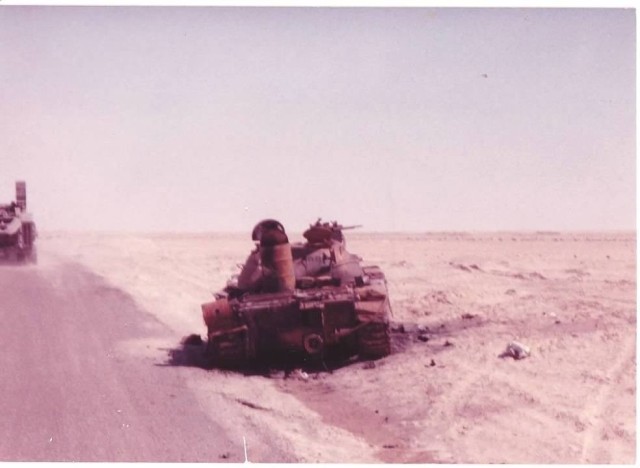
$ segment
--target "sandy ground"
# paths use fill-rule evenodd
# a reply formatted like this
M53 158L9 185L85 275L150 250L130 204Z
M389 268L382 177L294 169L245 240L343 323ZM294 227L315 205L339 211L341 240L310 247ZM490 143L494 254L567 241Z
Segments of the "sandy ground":
M329 373L312 374L308 379L241 375L233 372L188 368L188 381L203 410L225 427L232 439L246 438L250 461L274 461L271 447L292 455L288 461L311 462L588 463L635 463L636 445L636 237L634 233L513 233L369 234L349 232L348 249L383 268L387 276L394 316L393 355L373 363L357 362ZM253 245L248 235L148 235L44 233L39 240L41 263L61 259L79 262L134 298L138 305L175 331L175 343L141 347L139 352L166 354L168 346L178 347L181 338L192 333L205 334L199 307L235 273ZM498 357L512 339L531 347L531 356L521 360Z

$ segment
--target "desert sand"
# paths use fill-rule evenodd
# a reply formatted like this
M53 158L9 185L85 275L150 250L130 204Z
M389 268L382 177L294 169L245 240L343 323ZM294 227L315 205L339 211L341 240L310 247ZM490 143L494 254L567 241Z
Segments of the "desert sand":
M356 362L330 372L312 373L307 377L250 375L178 364L170 370L186 375L184 391L194 392L203 411L224 426L232 438L246 441L249 460L256 462L294 461L364 463L368 462L523 463L635 463L636 455L636 233L481 233L373 234L348 232L347 248L385 271L393 310L393 354L374 362ZM45 233L39 239L40 269L61 262L77 262L132 297L142 308L175 333L175 342L145 340L121 343L130 352L160 363L168 361L184 336L195 333L206 336L199 307L235 273L253 246L248 234L141 235L127 234ZM499 356L512 339L531 347L531 356L520 360ZM288 460L273 459L271 447L292 455ZM289 234L293 241L302 236Z

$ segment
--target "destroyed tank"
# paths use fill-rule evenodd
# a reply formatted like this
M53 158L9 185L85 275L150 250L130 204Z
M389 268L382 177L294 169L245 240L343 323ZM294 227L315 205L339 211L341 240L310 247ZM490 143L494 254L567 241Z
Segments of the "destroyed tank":
M356 355L363 359L377 359L391 354L389 324L391 311L385 276L378 266L362 266L360 257L347 251L343 230L355 227L344 227L335 222L325 224L319 220L303 233L306 242L290 243L284 228L277 220L267 219L258 223L251 234L256 247L248 257L239 274L231 279L223 290L214 294L215 300L202 305L202 311L207 330L206 355L211 365L224 368L240 367L250 363L298 360L323 362L327 359L345 359Z
M19 261L30 260L36 262L36 253L34 243L37 235L36 228L32 215L27 212L26 193L26 184L22 181L17 181L15 186L16 190L16 200L8 204L0 204L0 252L7 258Z

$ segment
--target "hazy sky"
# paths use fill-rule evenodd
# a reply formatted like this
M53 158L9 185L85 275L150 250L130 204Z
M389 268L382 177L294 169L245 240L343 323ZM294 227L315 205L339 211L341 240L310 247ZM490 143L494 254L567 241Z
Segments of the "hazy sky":
M249 231L260 218L275 217L290 231L299 231L320 216L350 224L363 224L367 231L636 229L635 80L635 11L630 9L247 8L89 7L0 7L0 201L11 201L15 179L26 179L30 206L41 231L61 229L168 231Z

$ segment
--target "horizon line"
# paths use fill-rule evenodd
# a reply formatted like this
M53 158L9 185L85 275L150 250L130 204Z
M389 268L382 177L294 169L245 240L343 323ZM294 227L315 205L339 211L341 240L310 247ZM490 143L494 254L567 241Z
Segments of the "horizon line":
M606 233L613 234L637 234L637 228L617 228L615 229L577 229L573 230L555 229L498 229L494 230L478 229L470 229L466 230L454 229L412 230L354 230L347 236L362 234L506 234L534 234L543 235L566 234L602 234ZM61 229L39 230L39 234L43 235L50 234L62 234L66 233L77 234L111 234L156 235L194 235L223 234L238 235L245 234L250 235L250 231L242 230L215 230L181 231L151 230L130 230L82 229ZM297 231L293 229L290 233L297 234L302 234L304 230Z

